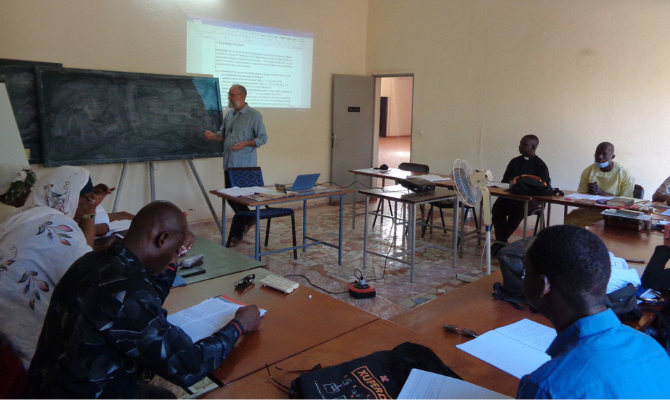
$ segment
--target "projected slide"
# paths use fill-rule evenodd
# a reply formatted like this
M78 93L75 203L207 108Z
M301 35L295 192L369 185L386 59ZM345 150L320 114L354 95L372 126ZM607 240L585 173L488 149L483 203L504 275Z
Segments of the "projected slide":
M311 108L311 92L313 49L313 34L204 18L189 16L187 22L187 58L186 73L210 74L219 79L223 105L227 105L227 90L233 84L243 84L247 89L248 93L246 101L253 107L288 108Z

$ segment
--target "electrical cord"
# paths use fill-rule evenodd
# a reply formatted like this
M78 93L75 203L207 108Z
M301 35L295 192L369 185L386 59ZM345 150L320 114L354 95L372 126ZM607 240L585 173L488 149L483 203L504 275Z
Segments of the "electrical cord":
M348 290L340 292L334 292L327 290L312 283L307 276L299 274L287 274L289 275L285 275L285 277L289 277L296 276L300 277L305 278L310 285L325 292L329 294L336 294L336 295L348 293L350 292Z

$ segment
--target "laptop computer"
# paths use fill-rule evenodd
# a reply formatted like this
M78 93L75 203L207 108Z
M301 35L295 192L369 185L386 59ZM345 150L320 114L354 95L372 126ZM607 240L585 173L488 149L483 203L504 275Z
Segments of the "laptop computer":
M311 190L315 186L320 175L320 173L315 173L317 174L312 174L298 175L295 180L293 184L284 185L286 191L302 191Z

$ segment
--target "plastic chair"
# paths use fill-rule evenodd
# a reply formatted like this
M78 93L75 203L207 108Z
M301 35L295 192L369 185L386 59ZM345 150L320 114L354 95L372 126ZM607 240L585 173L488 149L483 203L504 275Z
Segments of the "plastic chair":
M408 162L404 162L398 165L398 169L405 171L414 172L418 172L428 174L430 169L428 165ZM377 207L373 221L372 227L374 227L378 216L382 211L383 204L383 200L380 200ZM388 201L389 211L393 217L393 212L391 206L391 202L389 199ZM420 206L423 220L424 209L425 210L423 205Z
M264 186L261 167L250 167L248 168L232 168L228 169L229 179L232 187L241 187ZM293 246L297 246L295 225L294 210L290 208L273 208L266 205L260 212L260 220L267 219L267 224L265 238L265 247L268 246L271 221L274 218L290 216L291 219ZM253 210L248 211L235 211L236 215L255 218L257 213ZM297 249L293 249L294 259L297 259ZM229 245L231 238L229 234L227 245Z
M633 197L637 199L643 199L644 197L644 193L645 193L644 189L641 185L635 184L634 186L634 190Z

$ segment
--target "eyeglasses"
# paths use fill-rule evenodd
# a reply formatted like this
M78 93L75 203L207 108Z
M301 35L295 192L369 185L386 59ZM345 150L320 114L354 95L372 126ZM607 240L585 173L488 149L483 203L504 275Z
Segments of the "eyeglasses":
M236 93L238 94L230 93L229 91L228 96L228 97L232 97L239 96L242 94L240 93Z
M237 289L243 289L249 286L253 283L255 278L255 274L251 274L234 283L234 287Z
M320 362L310 369L304 370L285 370L275 365L274 368L284 373L298 373L298 374L315 371L322 368ZM283 388L288 392L290 391L290 387L284 384L273 377L270 371L270 368L268 364L266 364L266 370L271 380Z

